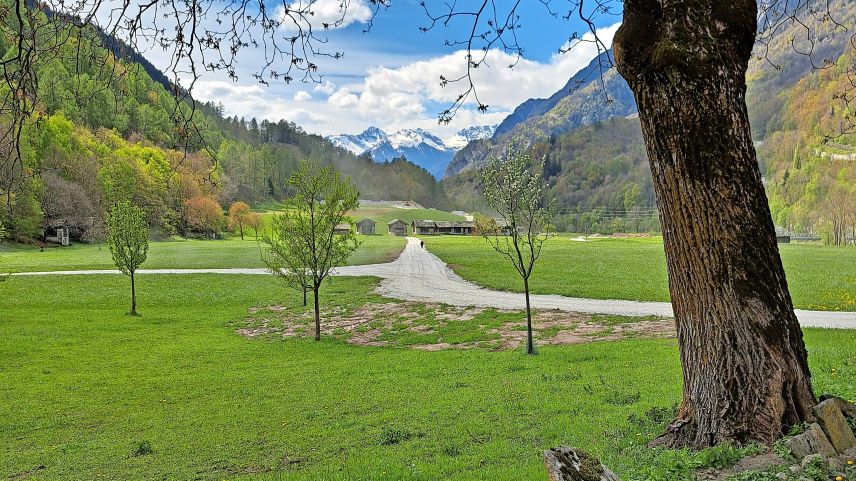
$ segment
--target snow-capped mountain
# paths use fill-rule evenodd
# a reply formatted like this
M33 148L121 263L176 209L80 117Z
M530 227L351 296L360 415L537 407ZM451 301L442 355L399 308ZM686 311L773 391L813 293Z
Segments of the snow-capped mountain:
M491 138L497 126L493 125L491 126L474 126L459 130L454 136L447 138L444 142L447 147L457 150L459 150L465 146L470 142L474 140Z
M333 144L358 155L369 153L376 162L387 162L402 156L425 169L437 178L441 178L447 166L456 152L472 139L491 137L494 127L477 126L464 129L445 141L424 129L405 129L389 134L376 127L370 127L361 133L354 135L344 134L327 137Z

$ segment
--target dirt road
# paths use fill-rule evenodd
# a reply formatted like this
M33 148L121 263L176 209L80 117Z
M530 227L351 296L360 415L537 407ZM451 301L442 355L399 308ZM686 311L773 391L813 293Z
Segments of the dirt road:
M400 257L391 263L341 267L333 274L341 276L371 276L382 278L378 291L386 297L410 301L438 302L456 306L471 306L507 309L521 309L526 305L523 294L498 291L483 288L462 279L437 257L421 247L418 239L410 237ZM672 316L671 303L573 298L555 295L533 295L531 299L533 307L539 309L556 309L562 311L633 316ZM841 312L796 310L801 326L856 329L856 312ZM138 274L231 274L264 275L269 273L263 269L143 269ZM51 275L115 274L119 271L105 270L70 271L19 273L14 276Z

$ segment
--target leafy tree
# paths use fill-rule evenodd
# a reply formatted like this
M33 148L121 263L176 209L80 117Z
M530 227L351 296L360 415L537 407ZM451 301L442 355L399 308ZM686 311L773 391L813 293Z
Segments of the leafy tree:
M498 234L499 229L498 224L494 218L477 212L474 216L473 227L473 234L478 236Z
M244 241L244 226L249 224L249 218L252 213L248 204L239 201L234 203L229 207L228 216L228 223L229 229L234 230L235 228L239 229L241 238Z
M246 219L246 225L253 229L257 241L259 236L259 232L264 226L264 222L262 217L259 213L251 212Z
M484 196L487 202L505 222L508 228L508 236L501 235L498 229L482 232L483 236L497 252L507 258L514 266L523 281L526 301L527 323L527 354L534 354L535 350L533 339L529 281L544 244L549 236L548 223L551 217L553 202L544 203L543 196L546 186L543 180L544 159L534 165L530 156L511 143L505 160L495 157L490 158L482 174Z
M352 230L346 234L334 234L334 229L337 225L351 220L347 214L357 208L359 194L348 178L343 180L331 166L322 167L304 160L289 179L288 183L294 194L289 200L288 207L283 214L274 216L272 223L272 234L263 240L270 247L264 259L269 269L285 281L287 285L305 291L312 290L314 299L315 339L320 341L320 323L319 290L323 282L334 268L343 264L360 244Z
M223 209L214 197L210 196L197 196L186 201L186 219L188 224L193 228L208 235L214 236L222 227L224 222Z
M126 201L116 203L107 215L106 224L108 235L107 240L114 262L122 273L130 277L131 285L132 301L130 315L137 316L136 303L135 273L139 266L146 260L148 248L149 227L143 209Z

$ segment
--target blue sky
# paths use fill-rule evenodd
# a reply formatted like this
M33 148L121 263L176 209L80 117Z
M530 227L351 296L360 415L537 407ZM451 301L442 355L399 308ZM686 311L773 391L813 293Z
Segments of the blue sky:
M373 124L390 132L403 128L424 128L446 139L463 126L496 124L527 98L549 96L564 85L572 74L589 63L598 54L592 43L582 43L568 53L558 54L558 49L567 43L572 31L586 31L579 21L568 21L551 16L540 0L522 0L520 10L522 28L517 31L519 42L524 48L524 59L513 69L506 68L513 58L499 51L490 51L491 68L480 68L475 78L482 100L492 107L487 113L477 113L473 103L464 107L449 126L437 125L437 115L462 91L460 86L439 87L440 75L451 77L462 73L466 65L462 48L444 45L447 39L463 39L472 25L470 19L459 19L447 27L441 26L427 33L420 32L419 27L428 25L429 20L417 0L392 0L389 9L381 9L369 33L365 34L368 0L350 0L345 26L326 32L328 51L344 51L344 57L338 60L318 58L322 82L260 85L252 77L259 58L247 49L239 57L238 80L233 81L218 73L206 73L197 84L194 95L199 99L223 102L226 114L275 120L282 118L296 122L309 131L323 134L356 133ZM311 2L319 20L337 14L341 0L289 0ZM603 40L610 42L621 16L600 15L597 26ZM445 2L441 0L425 0L430 10L440 13ZM552 0L553 10L567 9L568 0ZM480 3L476 0L457 0L459 8ZM498 8L509 8L512 0L495 0ZM158 65L158 54L152 51L152 60Z

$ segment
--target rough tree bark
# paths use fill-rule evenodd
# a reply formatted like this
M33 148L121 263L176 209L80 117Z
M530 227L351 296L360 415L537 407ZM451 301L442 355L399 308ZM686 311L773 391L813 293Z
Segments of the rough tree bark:
M624 21L613 42L618 71L628 81L637 102L659 207L684 380L683 399L677 418L654 445L701 448L728 441L772 443L789 426L812 418L811 407L815 404L802 334L792 306L751 136L745 100L745 76L757 29L756 0L625 0Z

